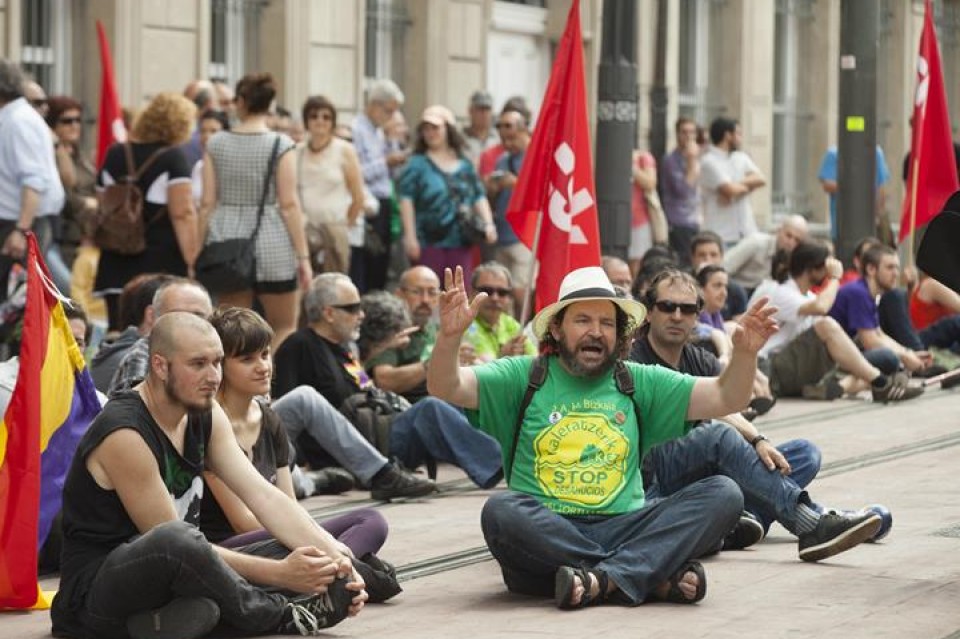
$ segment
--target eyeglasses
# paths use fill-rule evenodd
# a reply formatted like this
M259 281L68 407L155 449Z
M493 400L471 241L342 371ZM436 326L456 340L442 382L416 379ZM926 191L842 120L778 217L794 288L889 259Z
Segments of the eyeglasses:
M508 288L503 288L482 286L475 289L478 293L484 293L490 296L498 296L502 298L508 297L512 294L512 290Z
M326 121L333 121L333 115L326 111L321 111L312 113L307 118L311 120L320 119Z
M354 302L356 303L336 304L331 305L332 308L344 311L345 312L354 315L358 314L362 310L362 306L360 302Z
M434 298L439 296L440 292L439 288L428 288L406 287L401 287L404 292L414 296L421 297Z
M63 125L67 125L78 124L82 123L82 117L66 117L58 119L57 123Z
M660 311L667 314L673 314L678 308L683 315L695 315L700 311L698 303L678 303L666 300L658 300L653 305Z

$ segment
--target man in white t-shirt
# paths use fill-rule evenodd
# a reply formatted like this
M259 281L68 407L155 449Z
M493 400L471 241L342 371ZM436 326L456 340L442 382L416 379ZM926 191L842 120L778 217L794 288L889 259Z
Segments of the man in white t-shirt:
M759 357L768 359L771 390L778 396L800 396L810 399L833 400L845 394L854 394L870 388L874 401L887 402L911 399L922 394L923 388L908 386L908 376L901 372L887 377L866 360L856 345L835 320L827 315L835 299L842 270L841 262L830 256L827 247L819 242L805 241L798 244L791 254L789 264L789 278L765 293L770 297L769 303L778 309L775 317L780 327L759 352ZM816 295L810 291L814 285L821 290Z
M757 228L748 196L755 190L766 185L765 178L749 156L740 150L742 142L742 131L738 121L730 118L719 117L712 122L710 129L712 146L701 159L700 186L704 201L704 227L719 234L727 247L756 232Z

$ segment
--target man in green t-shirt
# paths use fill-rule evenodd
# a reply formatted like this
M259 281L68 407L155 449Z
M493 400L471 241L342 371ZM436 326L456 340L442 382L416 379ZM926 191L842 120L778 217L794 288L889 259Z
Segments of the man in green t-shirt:
M560 608L572 608L607 600L636 605L651 597L685 604L699 601L705 594L706 580L702 565L692 560L716 548L738 519L744 500L734 481L721 475L703 478L658 501L646 503L639 467L641 454L651 446L684 435L685 421L728 414L742 408L749 401L757 351L776 329L771 309L759 303L745 315L734 337L734 356L720 378L694 378L658 367L645 367L618 360L635 328L645 317L645 307L633 300L618 298L600 266L571 271L562 283L558 302L546 307L534 318L533 327L546 356L547 376L524 412L516 443L514 435L530 373L532 358L504 358L476 368L457 367L457 355L460 337L476 316L486 295L478 295L468 304L461 270L447 274L440 306L440 329L427 375L431 394L467 409L471 422L500 441L510 490L489 499L482 512L482 531L511 591L554 596ZM632 382L635 391L626 395L626 385Z
M440 293L440 282L433 270L424 266L415 266L404 271L400 278L396 294L404 303L409 311L414 326L406 336L409 341L405 346L386 349L364 360L364 367L379 388L404 395L412 403L426 396L426 362L429 358L436 335L434 316Z
M477 363L487 362L503 357L522 355L536 355L536 348L522 331L522 327L509 311L509 306L513 296L512 275L506 267L496 262L486 262L475 269L471 277L471 288L475 296L482 293L486 296L479 308L477 316L466 331L465 342L473 346L473 354Z

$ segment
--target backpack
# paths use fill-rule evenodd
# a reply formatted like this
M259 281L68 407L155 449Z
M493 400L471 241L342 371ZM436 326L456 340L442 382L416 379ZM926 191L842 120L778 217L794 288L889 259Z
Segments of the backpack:
M136 170L130 143L123 144L127 168L127 175L117 179L116 183L106 186L101 195L99 208L94 221L94 241L101 250L126 255L139 255L146 250L146 227L154 222L165 214L165 207L159 211L149 223L145 223L143 215L144 197L137 183L156 158L169 147L163 147L157 150Z
M505 477L508 487L523 421L525 413L531 402L535 393L545 382L548 370L546 356L540 355L533 360L528 377L528 383L525 394L519 407L509 461L509 468L505 468ZM618 391L634 400L635 385L633 377L622 360L617 359L614 365L614 379ZM635 413L639 432L641 419L639 408L635 405Z

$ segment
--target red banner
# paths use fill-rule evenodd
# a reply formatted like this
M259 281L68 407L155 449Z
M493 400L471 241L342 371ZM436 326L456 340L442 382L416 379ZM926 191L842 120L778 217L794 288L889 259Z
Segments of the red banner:
M912 122L912 139L910 161L899 236L901 241L915 229L928 223L941 209L945 201L959 188L956 161L953 150L952 137L940 59L930 0L926 0L924 23L920 43L917 64L917 81Z
M98 170L102 166L107 150L113 143L125 141L127 132L124 124L121 105L116 87L113 64L108 41L102 23L98 20L96 24L101 59L102 77L98 121L98 129L96 162Z
M536 310L556 301L561 281L568 272L582 267L600 265L599 230L586 102L579 0L574 0L568 15L566 27L559 46L536 126L505 216L522 242L532 249L540 265L536 285ZM537 239L538 223L541 231Z

